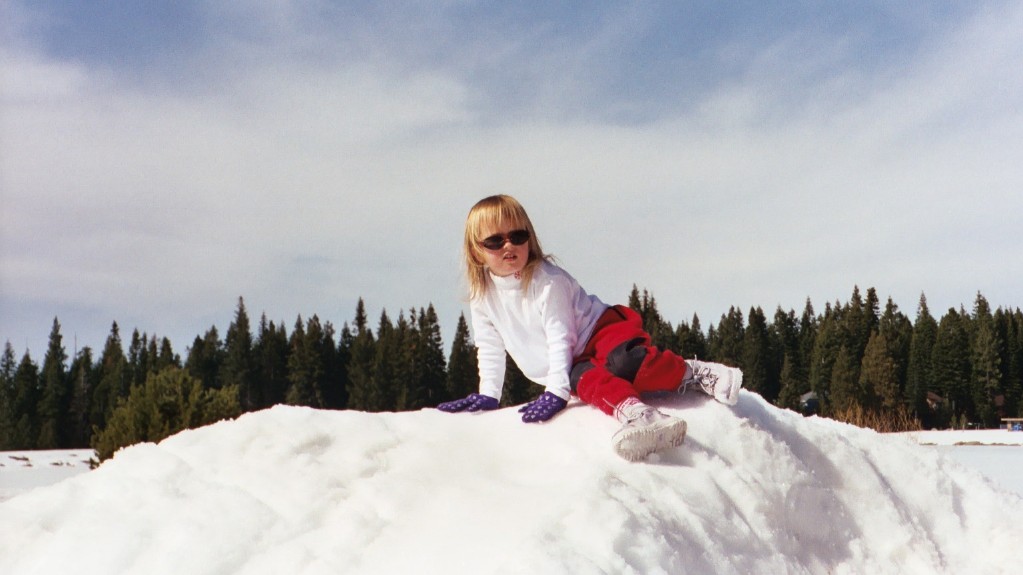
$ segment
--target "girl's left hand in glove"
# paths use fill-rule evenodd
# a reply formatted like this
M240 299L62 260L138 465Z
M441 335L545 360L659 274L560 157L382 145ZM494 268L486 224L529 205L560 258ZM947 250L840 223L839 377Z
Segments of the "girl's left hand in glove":
M536 422L543 422L549 420L557 413L566 407L567 401L546 390L540 397L533 401L524 405L519 411L522 415L522 421L527 423Z

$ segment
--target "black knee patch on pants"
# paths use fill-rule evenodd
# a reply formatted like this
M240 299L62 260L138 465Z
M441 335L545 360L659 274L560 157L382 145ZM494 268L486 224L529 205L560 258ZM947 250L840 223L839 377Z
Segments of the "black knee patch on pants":
M573 393L577 393L577 389L579 381L584 373L585 373L596 366L590 361L583 361L573 366L570 376L570 388Z
M606 369L615 376L630 382L634 382L637 374L648 353L644 338L634 338L615 347L607 356Z

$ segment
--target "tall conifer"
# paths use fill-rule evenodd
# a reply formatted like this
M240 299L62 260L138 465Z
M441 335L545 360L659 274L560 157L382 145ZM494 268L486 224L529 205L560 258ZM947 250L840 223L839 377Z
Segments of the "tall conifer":
M703 333L698 315L694 313L690 324L681 321L676 331L678 342L679 354L683 357L689 359L697 358L706 359L708 355L707 348L707 336Z
M828 410L831 403L832 374L842 343L840 333L838 316L830 304L826 304L825 311L818 324L809 370L810 386L817 396L823 409Z
M759 394L770 402L774 402L778 397L779 387L777 376L773 373L768 328L764 312L760 307L750 308L749 317L749 323L744 332L741 366L744 372L743 386Z
M889 347L885 335L879 332L873 332L868 342L861 367L859 385L861 395L860 400L860 405L870 410L879 411L883 410L892 413L903 404L901 391L899 385L896 363L890 356L888 351Z
M314 322L310 320L304 327L301 315L296 320L289 344L290 350L288 361L288 376L289 386L285 395L286 402L291 405L315 407L322 407L322 401L317 392L317 382L322 373L322 364L316 352L315 342L319 336L320 327L318 321Z
M126 397L128 392L130 377L128 371L127 359L124 354L118 326L114 321L97 365L96 386L92 398L90 409L90 426L101 428L106 425L106 421L121 397Z
M13 427L10 438L11 449L20 450L37 449L40 428L39 406L42 395L40 373L38 365L33 361L27 349L15 371L14 382L14 395L12 409L12 419Z
M998 415L996 407L996 398L1001 395L1001 353L1002 343L996 331L990 307L986 299L979 292L975 300L970 360L971 370L971 392L977 420L987 427L992 427L998 423Z
M433 406L442 401L446 394L446 371L447 367L444 352L440 325L436 311L431 302L425 310L420 309L418 334L419 340L418 344L422 354L421 365L425 396L421 398L421 403L415 407Z
M257 385L259 390L257 396L260 402L257 408L264 408L284 402L288 383L288 373L289 339L283 323L278 328L273 321L268 321L265 312L261 317L256 341L254 345L254 361Z
M742 312L733 306L729 310L727 314L722 316L713 337L708 339L710 360L730 365L741 366L743 358L743 342L745 331L744 319Z
M40 434L37 441L37 449L61 449L69 446L70 416L69 418L72 391L67 369L67 354L62 342L59 321L54 317L47 350L42 369L42 380L40 385L42 394L39 412Z
M885 338L887 355L894 363L897 387L901 397L905 398L910 350L913 332L912 322L901 312L890 296L886 304L885 310L880 319L878 331Z
M479 382L476 349L471 340L468 324L463 313L459 315L447 367L446 396L441 401L451 400L461 398L478 390Z
M940 393L934 382L932 372L933 350L936 338L938 325L928 308L925 294L921 294L918 305L916 318L913 327L907 369L905 392L906 399L914 415L918 415L925 425L934 425L927 402L927 392Z
M229 325L225 338L223 361L220 372L220 378L222 386L237 386L240 404L243 411L250 411L264 404L260 388L257 384L255 376L255 363L253 347L253 340L249 319L243 298L239 297L233 322Z
M368 411L374 411L373 395L374 361L376 353L376 339L368 324L363 300L360 298L357 304L355 320L355 330L348 367L348 407L355 410Z
M95 370L93 364L91 347L85 346L78 354L72 363L69 372L69 377L72 388L72 396L69 417L69 425L70 447L77 448L85 448L89 446L90 438L92 433L89 420L89 409L95 386Z
M14 429L14 418L15 376L17 369L17 362L15 352L9 340L5 344L3 353L0 357L0 451L13 450L12 436Z
M968 319L951 307L939 322L932 354L932 376L938 392L946 399L950 417L958 421L962 417L970 418L974 412L970 387L970 378L971 370L969 357L970 353L969 336L965 323Z

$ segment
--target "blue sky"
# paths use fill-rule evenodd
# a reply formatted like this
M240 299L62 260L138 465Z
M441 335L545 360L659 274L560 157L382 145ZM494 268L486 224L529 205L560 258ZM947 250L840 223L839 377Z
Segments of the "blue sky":
M51 321L59 316L66 345L101 347L114 320L127 338L133 329L170 338L179 354L212 324L225 331L241 295L251 314L292 325L300 313L340 325L351 320L360 295L372 315L435 304L447 339L465 305L459 265L460 230L469 207L482 196L508 192L525 203L545 246L586 288L610 303L624 301L633 283L652 291L664 316L675 324L698 313L706 329L732 306L794 309L848 299L855 285L889 296L912 318L922 291L935 315L972 302L980 290L995 307L1020 307L1023 288L1018 214L1023 212L1023 74L1023 6L1018 2L691 2L525 3L427 2L26 2L11 0L2 5L0 112L0 339L41 361Z

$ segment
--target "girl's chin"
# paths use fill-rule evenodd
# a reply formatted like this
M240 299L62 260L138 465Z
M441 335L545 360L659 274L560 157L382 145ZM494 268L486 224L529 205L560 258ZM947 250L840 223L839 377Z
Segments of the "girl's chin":
M504 265L500 266L496 269L491 270L494 274L500 277L507 277L521 272L524 266L514 265Z

